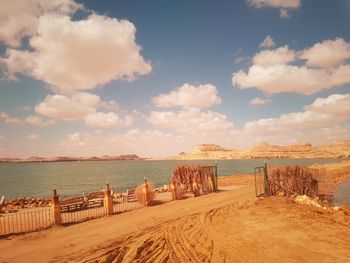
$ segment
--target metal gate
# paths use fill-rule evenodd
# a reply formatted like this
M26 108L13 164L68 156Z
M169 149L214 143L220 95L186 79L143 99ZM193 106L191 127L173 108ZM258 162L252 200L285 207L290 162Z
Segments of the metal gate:
M255 182L255 192L257 197L264 195L269 193L268 179L267 170L267 165L265 162L264 166L256 167L254 168Z

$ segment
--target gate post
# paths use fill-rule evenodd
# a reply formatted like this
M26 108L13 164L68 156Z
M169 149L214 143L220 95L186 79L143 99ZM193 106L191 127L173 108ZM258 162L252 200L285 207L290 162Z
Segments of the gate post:
M145 176L144 178L143 191L145 201L144 206L148 206L149 204L149 190L147 181Z
M270 186L269 188L269 182L268 175L267 164L265 160L264 165L264 188L265 194L268 194L269 196L270 192L269 190Z
M106 187L106 189L104 189L104 207L106 211L107 215L113 215L113 198L111 194L111 188L110 190L109 185L107 182Z
M58 197L57 192L55 188L53 191L52 204L51 209L52 211L54 224L59 225L61 225L62 222L61 217L61 211L60 207L59 196Z

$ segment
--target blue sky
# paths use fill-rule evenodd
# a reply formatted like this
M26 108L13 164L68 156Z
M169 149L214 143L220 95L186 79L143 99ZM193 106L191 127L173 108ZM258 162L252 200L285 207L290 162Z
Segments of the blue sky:
M197 143L217 143L226 147L241 148L250 147L262 140L277 144L291 144L306 140L314 144L322 144L350 138L349 134L350 72L349 60L350 56L350 3L344 0L293 0L283 1L273 0L209 1L84 1L62 0L50 3L40 0L31 0L24 3L18 0L22 4L14 5L8 1L0 4L0 21L3 26L0 30L0 70L2 78L0 85L0 156L59 155L92 155L136 153L145 156L166 156L189 150Z

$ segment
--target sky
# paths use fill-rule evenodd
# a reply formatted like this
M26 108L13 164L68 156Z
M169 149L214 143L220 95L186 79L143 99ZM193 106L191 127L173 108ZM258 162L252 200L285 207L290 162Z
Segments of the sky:
M262 141L282 145L296 144L307 141L315 145L350 139L350 0L227 0L219 1L207 0L175 1L153 0L144 1L130 0L88 0L84 1L72 0L3 0L0 4L0 157L57 156L94 156L128 154L134 153L144 157L164 157L191 150L195 144L214 143L224 147L241 149L251 147Z

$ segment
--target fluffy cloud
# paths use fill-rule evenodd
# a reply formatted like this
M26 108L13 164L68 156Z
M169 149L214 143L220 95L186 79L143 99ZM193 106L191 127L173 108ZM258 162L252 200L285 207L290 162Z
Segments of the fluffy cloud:
M341 38L337 38L334 40L326 40L320 43L316 43L315 45L310 48L303 50L300 59L306 59L306 65L310 66L319 67L333 67L344 63L348 59L350 59L350 43L346 42Z
M30 134L26 136L26 139L31 140L36 140L40 137L36 134Z
M304 129L302 130L320 128L330 124L334 122L330 115L326 114L321 114L316 112L308 111L302 112L295 112L284 114L277 118L268 118L262 119L255 121L248 121L243 128L247 131L257 131L265 133L280 132L286 129L290 130L295 129Z
M45 120L39 116L35 115L29 115L25 120L26 123L37 126L49 126L55 123L54 122L53 120Z
M21 73L43 81L51 86L58 92L62 94L69 94L81 90L92 89L116 79L132 79L139 75L148 74L151 70L151 65L143 59L140 53L141 49L135 42L136 29L131 22L94 14L83 20L72 20L67 16L48 14L40 17L38 23L37 34L30 38L29 45L34 51L7 49L5 56L2 60L8 75L13 77L17 73Z
M110 101L102 101L101 107L104 109L112 111L116 111L119 110L119 106L117 102L113 100L108 100Z
M256 8L270 7L275 8L280 8L280 17L283 18L289 18L288 9L296 9L300 7L301 5L300 0L247 0L248 4Z
M311 104L304 107L304 111L287 113L275 118L265 118L253 121L247 121L242 132L247 136L268 139L271 141L285 144L292 140L290 143L306 138L316 141L324 143L324 139L330 142L334 139L343 139L350 135L348 129L344 125L344 121L350 120L350 110L348 106L350 101L350 94L333 94L326 98L318 98Z
M318 113L331 115L333 117L331 118L349 119L350 117L350 94L333 94L326 98L318 98L310 105L305 106L304 109L308 111L318 112Z
M274 48L276 45L272 37L268 35L259 45L259 47L265 49Z
M85 120L84 121L86 125L96 128L102 128L123 127L130 126L133 122L133 118L131 115L121 116L114 112L99 112L96 110L100 108L105 109L114 109L119 107L115 101L101 101L100 97L94 94L83 92L77 92L69 96L54 94L56 95L48 95L44 101L35 106L35 111L37 114L45 116L49 118L67 121ZM53 124L54 120L43 120L40 116L32 115L26 118L26 122L33 125L45 126Z
M289 46L285 46L274 50L264 50L256 54L253 58L253 64L265 67L281 64L286 64L295 60L296 56L295 52L293 50L289 50Z
M341 86L350 83L350 65L346 64L336 65L344 61L345 57L343 52L340 52L343 56L336 56L338 59L330 61L329 57L326 52L324 57L317 62L319 67L323 61L322 66L337 65L333 67L319 68L310 67L307 65L293 65L288 63L293 62L300 62L301 57L306 58L304 54L312 54L308 51L317 46L317 44L310 49L304 51L298 52L291 50L286 46L273 50L264 50L256 54L253 59L253 63L247 72L241 70L237 72L233 73L232 81L234 85L238 86L243 89L248 88L257 88L267 93L294 92L309 95L325 89ZM310 63L317 64L310 55ZM330 43L326 41L321 43ZM338 51L334 50L335 54Z
M12 117L8 114L4 112L0 112L0 119L2 119L5 123L12 124L22 124L23 122L23 121L17 118Z
M36 113L50 118L70 121L83 119L91 113L95 112L97 107L99 107L101 102L99 96L93 94L82 92L73 94L71 97L56 94L47 96L44 101L35 106L35 111Z
M290 16L288 12L288 10L284 9L280 9L280 17L284 19L290 18Z
M248 102L250 103L248 104L255 105L263 105L271 102L272 101L268 99L258 98L260 97L256 97Z
M266 7L283 8L298 8L301 6L300 1L301 0L247 0L248 3L252 6L258 8Z
M213 105L221 103L221 99L218 95L216 87L210 84L205 84L197 86L191 85L186 83L168 94L162 94L152 99L153 104L159 107L166 108L175 107L179 107L190 108L188 107L203 108L210 107Z
M103 113L105 112L96 112L90 114L86 116L85 120L85 124L92 127L97 128L110 128L120 126L130 126L133 122L133 118L130 114L122 118L117 114L113 112Z
M53 1L41 0L13 0L9 1L0 1L0 43L1 41L10 46L17 47L21 45L22 39L24 37L29 37L35 35L37 31L39 17L46 13L52 13L66 15L70 15L74 13L79 9L83 9L82 5L76 3L72 0L57 0Z
M193 109L183 110L178 112L170 111L161 112L157 111L152 111L148 117L148 121L158 128L171 128L181 133L192 134L197 134L201 132L212 132L214 133L224 131L228 131L232 130L234 126L232 122L228 120L226 116L217 112L209 111L204 112L195 108L191 108Z

